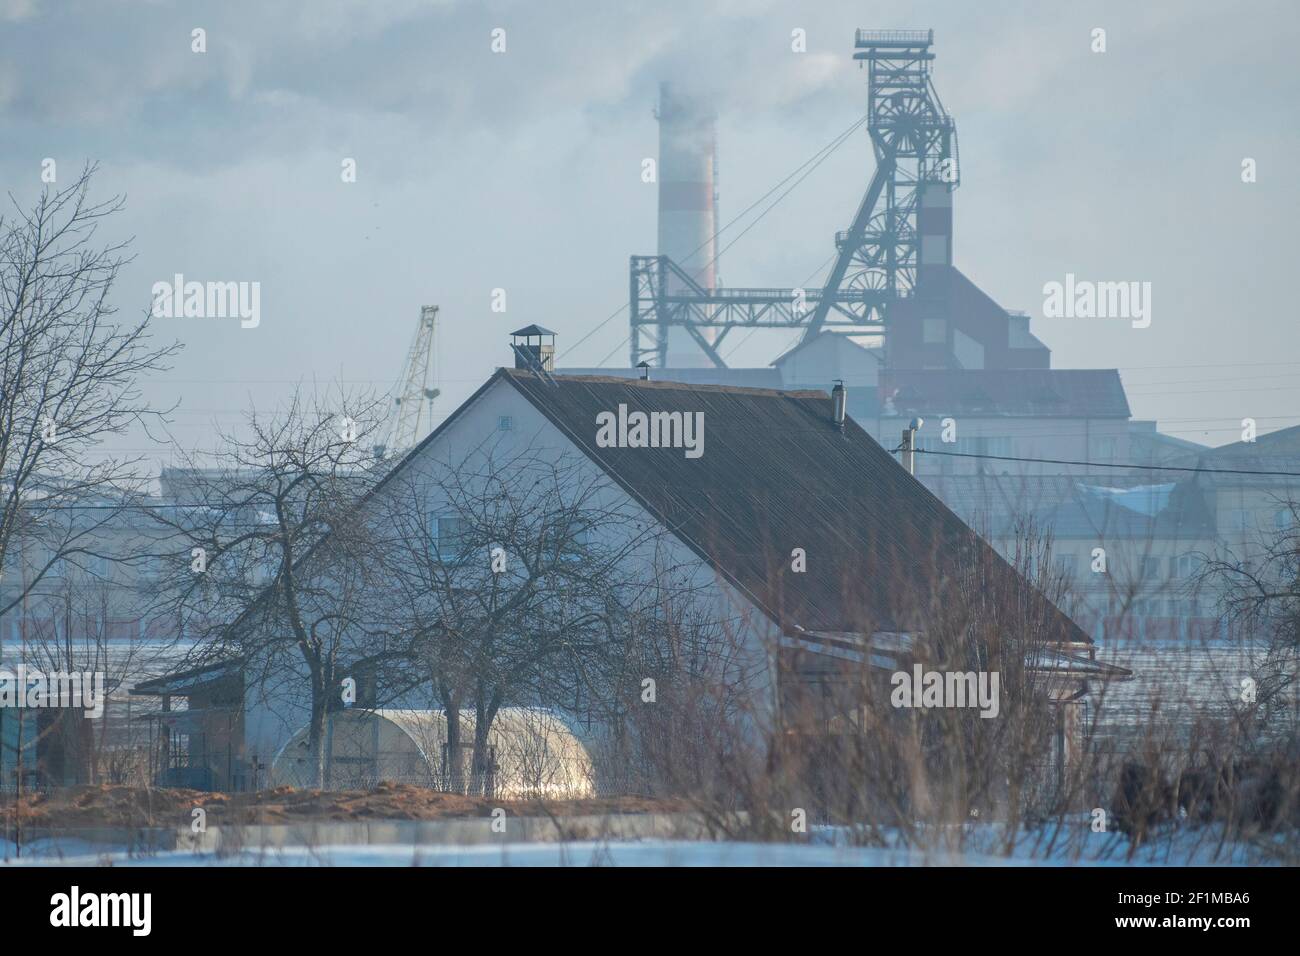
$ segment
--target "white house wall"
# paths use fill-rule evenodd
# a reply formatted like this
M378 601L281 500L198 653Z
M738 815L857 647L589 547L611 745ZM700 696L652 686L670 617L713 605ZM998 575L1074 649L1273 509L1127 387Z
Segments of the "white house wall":
M409 461L403 465L405 480L433 473L438 463L459 462L489 453L503 460L530 448L540 456L570 455L592 477L604 472L507 381L501 378L480 395ZM768 648L775 646L776 630L768 618L745 596L736 592L712 567L678 539L668 534L649 535L646 543L631 552L631 560L640 565L640 576L652 580L657 564L674 568L699 594L700 607L712 609L740 644L746 668L759 676L752 687L755 717L764 721L772 712L774 693L768 674ZM255 687L246 688L246 751L267 765L281 747L309 720L306 673L304 667L296 677L277 682L268 694ZM610 498L593 503L595 507L627 507L636 520L664 529L653 516L612 481L608 482ZM398 708L426 708L434 704L426 687L385 705ZM428 502L435 511L446 504L439 489L431 483ZM385 489L378 490L372 509L382 503ZM294 683L304 691L295 694L287 684ZM509 430L502 430L502 418L509 418ZM591 439L594 443L596 424L591 422ZM608 538L603 542L612 545L619 543Z

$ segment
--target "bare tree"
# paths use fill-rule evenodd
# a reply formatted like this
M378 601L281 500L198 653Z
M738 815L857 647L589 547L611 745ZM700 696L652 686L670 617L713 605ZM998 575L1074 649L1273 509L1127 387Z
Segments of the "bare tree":
M390 587L391 631L404 633L448 720L448 787L461 789L461 708L474 713L470 768L473 788L482 789L489 770L488 750L494 719L504 705L542 705L603 722L627 702L639 623L659 605L673 570L671 557L663 552L664 530L615 489L607 476L580 457L528 448L509 450L494 446L456 461L412 463L385 490L379 514L387 539L384 563ZM675 596L684 601L693 585L683 581Z
M294 692L306 684L314 785L322 785L326 772L325 733L327 715L341 695L344 667L372 646L360 604L376 564L357 506L378 478L366 440L381 420L379 401L367 396L339 396L336 401L309 400L298 392L284 409L269 419L249 414L246 437L226 434L215 465L190 467L182 506L155 509L154 517L169 544L157 609L174 617L190 644L189 659L194 665L235 660L242 662L248 684L267 694L280 685Z
M1204 562L1199 579L1220 595L1220 606L1230 632L1251 637L1255 646L1251 650L1261 657L1263 678L1256 689L1257 710L1262 721L1285 718L1296 721L1295 704L1297 683L1300 679L1300 526L1300 503L1290 499L1282 508L1291 520L1262 539L1258 553L1244 556L1225 551Z
M142 399L138 386L141 375L160 370L179 345L156 348L149 344L146 319L126 324L115 321L110 295L126 256L127 242L100 244L98 229L124 205L121 196L95 203L88 196L95 167L89 165L73 183L57 191L45 191L31 210L23 210L13 198L13 212L0 218L0 491L0 558L5 557L16 537L39 538L46 549L20 587L6 587L0 615L15 607L57 562L91 556L96 529L113 518L106 512L100 520L51 527L50 517L74 504L141 489L140 460L103 455L93 462L87 456L106 438L160 415Z
M102 241L98 232L124 205L120 195L97 203L90 199L93 164L62 190L46 189L29 210L10 195L12 210L0 219L0 619L15 611L22 616L21 632L26 638L29 598L50 585L54 570L83 570L121 556L105 548L106 530L123 516L145 481L138 459L105 454L98 446L106 439L160 416L141 398L139 379L160 369L179 346L151 346L145 318L125 323L116 320L110 297L126 256L127 242ZM65 646L59 661L70 663L71 651Z

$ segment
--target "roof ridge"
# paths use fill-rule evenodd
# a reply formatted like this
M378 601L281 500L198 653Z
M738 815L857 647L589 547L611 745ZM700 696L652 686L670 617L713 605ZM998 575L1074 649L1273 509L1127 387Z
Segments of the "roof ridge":
M748 386L694 383L688 383L676 381L578 374L568 374L561 370L552 373L558 383L568 382L610 384L642 389L695 391L761 397L822 398L829 399L829 393L823 390L813 389L790 390ZM503 367L502 372L512 378L531 378L536 374L531 371Z

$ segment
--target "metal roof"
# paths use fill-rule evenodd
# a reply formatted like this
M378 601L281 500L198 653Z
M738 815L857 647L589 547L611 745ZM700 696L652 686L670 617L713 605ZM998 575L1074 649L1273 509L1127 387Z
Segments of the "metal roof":
M220 661L202 666L168 674L139 682L130 691L131 696L160 696L169 695L184 696L197 687L210 682L236 674L243 667L243 660Z
M1058 539L1075 538L1148 541L1155 539L1207 539L1215 536L1214 516L1195 482L1184 481L1126 487L1108 487L1077 482L1071 499L1033 513ZM1006 534L1014 533L1015 518L1011 517L1001 531Z
M1129 418L1131 413L1118 371L1114 369L943 369L939 370L889 370L881 373L881 401L887 408L890 398L897 417L908 418L916 414L960 414L979 417L994 416L1077 418Z
M850 418L842 432L832 424L831 398L821 391L787 391L593 377L557 376L552 384L526 372L502 368L502 375L629 493L777 621L814 630L908 629L924 603L941 599L979 572L984 592L1008 587L1039 621L1068 641L1089 642L1084 634ZM703 412L705 437L703 456L691 460L674 448L602 448L595 446L596 415L623 404L631 411ZM805 549L808 571L799 574L790 568L793 548Z
M1029 623L1049 634L1048 640L1088 644L1092 640L849 417L842 431L833 426L831 400L825 392L696 385L610 376L538 375L528 370L501 368L362 497L363 503L397 475L499 381L508 381L628 493L781 626L798 625L811 631L908 630L923 598L935 601L977 576L982 592L1012 594ZM596 413L616 410L620 403L641 411L699 411L705 414L705 454L688 460L680 449L600 448L595 446ZM797 547L806 550L807 572L791 570L791 550ZM255 608L249 608L230 626L237 627ZM319 541L299 561L310 560Z

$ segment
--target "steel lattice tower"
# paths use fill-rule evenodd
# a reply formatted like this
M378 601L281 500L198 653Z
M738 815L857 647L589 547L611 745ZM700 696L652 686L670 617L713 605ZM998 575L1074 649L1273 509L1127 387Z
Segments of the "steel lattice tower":
M863 294L861 304L847 303L866 325L883 324L888 302L911 295L919 285L921 264L950 264L951 191L958 185L956 125L942 105L931 79L933 31L859 31L856 37L854 58L868 64L869 128L877 169L851 226L835 236L839 254L827 282L826 290L851 290ZM824 295L805 333L812 336L821 330L830 306L830 298ZM943 241L923 242L927 218L943 219L945 209L947 223L939 222L931 234Z
M835 236L837 255L824 288L801 290L789 288L706 288L666 256L633 256L630 271L631 363L665 364L668 327L682 326L717 367L726 367L717 347L733 328L805 328L805 339L827 329L856 334L884 334L890 305L917 293L927 265L951 265L951 192L960 182L955 123L943 107L931 80L933 31L857 31L854 57L868 66L869 104L868 127L877 166L850 227Z

